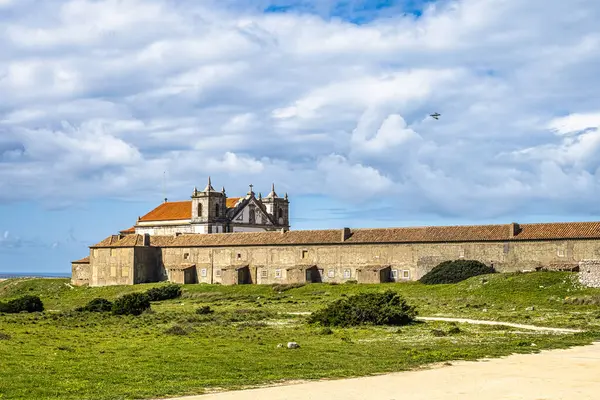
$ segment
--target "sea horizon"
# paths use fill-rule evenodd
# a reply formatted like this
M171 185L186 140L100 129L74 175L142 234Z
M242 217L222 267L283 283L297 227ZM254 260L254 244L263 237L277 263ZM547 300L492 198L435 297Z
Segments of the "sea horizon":
M72 274L68 273L64 273L42 272L0 272L0 279L23 278L70 278Z

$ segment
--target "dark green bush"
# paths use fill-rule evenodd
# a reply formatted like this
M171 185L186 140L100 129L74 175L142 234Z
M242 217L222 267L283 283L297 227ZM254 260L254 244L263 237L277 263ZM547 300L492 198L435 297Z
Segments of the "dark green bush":
M101 298L95 298L89 302L86 306L77 308L75 311L82 312L108 312L112 311L113 303L108 300Z
M203 306L197 309L196 308L196 313L202 315L210 314L214 313L214 310L211 309L210 306Z
M454 326L449 329L448 334L455 335L453 334L458 334L462 332L460 328L458 326Z
M411 323L417 315L415 308L407 304L405 300L398 294L391 291L387 291L383 293L367 293L359 294L335 301L324 308L314 313L309 317L308 322L312 324L317 323L326 326L339 326L343 327L367 324L378 325L405 325Z
M168 284L168 285L157 287L152 288L147 290L146 293L151 301L160 301L178 298L182 295L182 287L176 284Z
M442 262L421 278L419 281L425 284L445 284L456 283L475 276L486 274L496 273L494 269L476 260L455 260Z
M434 336L438 337L442 337L448 335L442 330L436 329L432 329L431 332Z
M10 340L11 338L11 336L7 334L0 332L0 340Z
M139 315L150 308L150 299L146 293L131 293L123 296L119 298L114 302L112 306L112 310L113 314L120 315Z
M26 312L30 313L35 312L40 312L44 311L44 307L41 299L37 296L26 295L19 298L9 301L5 303L0 303L0 313L17 313Z

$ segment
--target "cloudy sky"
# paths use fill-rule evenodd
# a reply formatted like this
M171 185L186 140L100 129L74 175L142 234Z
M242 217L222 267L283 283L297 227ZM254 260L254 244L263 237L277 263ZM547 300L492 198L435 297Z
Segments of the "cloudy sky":
M290 193L293 229L592 220L600 220L600 3L596 0L464 0L460 1L290 0L124 0L70 1L0 0L0 272L70 272L70 261L88 255L88 246L128 226L167 197L171 200L188 199L195 185L203 188L208 175L232 197L245 194L250 183L265 195L273 181L279 194ZM439 121L427 117L432 111L443 114Z

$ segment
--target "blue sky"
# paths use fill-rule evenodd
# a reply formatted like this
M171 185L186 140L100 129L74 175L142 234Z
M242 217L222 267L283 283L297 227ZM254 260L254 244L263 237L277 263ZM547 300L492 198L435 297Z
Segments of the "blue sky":
M194 186L204 187L208 175L233 198L245 194L251 182L257 191L268 192L271 182L290 195L292 229L600 220L600 55L600 3L594 0L556 1L529 0L395 1L130 0L66 1L0 0L0 272L70 272L70 261L87 255L87 246L128 227L163 200L163 179L168 199L188 199ZM434 110L443 114L439 121L427 117Z

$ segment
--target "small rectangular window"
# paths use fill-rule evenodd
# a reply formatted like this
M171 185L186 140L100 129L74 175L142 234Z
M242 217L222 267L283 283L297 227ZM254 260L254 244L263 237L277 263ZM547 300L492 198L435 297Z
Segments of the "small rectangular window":
M403 270L402 273L402 277L405 279L409 279L410 277L410 271L408 270Z
M335 270L331 269L329 270L328 271L328 277L333 278L335 275Z
M268 271L266 270L262 270L261 273L261 277L263 278L267 278L268 276Z
M349 279L347 278L351 278L351 270L349 269L345 269L344 272L344 278Z
M277 278L281 278L281 270L279 269L278 268L275 272L275 277Z
M188 258L189 260L189 253L184 253L183 258L187 260Z
M391 275L393 279L397 279L398 277L398 270L395 269L391 271Z
M565 252L564 249L558 249L557 251L557 255L560 257L564 257L565 256Z
M465 250L463 249L462 248L459 252L459 258L464 258L465 256Z
M216 269L215 272L215 276L220 277L221 275L221 269Z
M208 269L205 268L201 269L201 275L202 277L206 277L207 275L207 270Z
M238 260L241 259L241 253L239 253L238 252L237 257Z
M303 259L307 258L308 254L308 250L303 250L302 253L302 257Z

